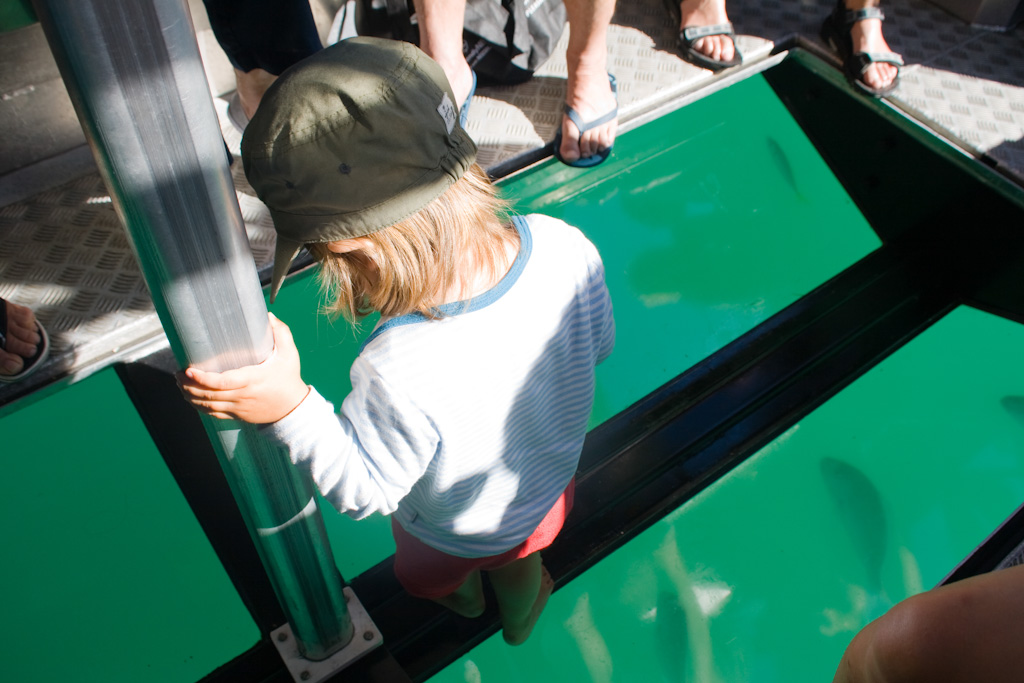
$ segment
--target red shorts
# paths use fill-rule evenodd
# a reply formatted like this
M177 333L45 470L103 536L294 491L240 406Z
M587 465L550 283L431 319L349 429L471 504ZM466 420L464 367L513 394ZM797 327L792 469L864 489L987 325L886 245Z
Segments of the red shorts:
M431 599L441 598L454 592L474 571L498 569L518 559L526 557L549 546L557 536L573 504L574 492L574 478L533 533L519 545L499 555L476 558L464 558L450 555L428 546L405 530L396 520L392 519L392 530L396 545L394 568L395 575L408 593L416 597Z

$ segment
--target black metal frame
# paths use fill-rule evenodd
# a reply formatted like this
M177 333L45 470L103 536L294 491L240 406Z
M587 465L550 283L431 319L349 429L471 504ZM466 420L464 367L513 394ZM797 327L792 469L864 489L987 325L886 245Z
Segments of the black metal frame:
M1024 271L1024 206L1020 189L989 176L974 163L929 140L927 134L881 104L854 95L836 73L806 55L796 55L763 73L883 241L883 246L780 313L593 430L587 437L577 478L576 503L558 543L545 551L545 562L558 587L573 579L727 472L959 304L966 303L1024 322L1024 279L1013 275ZM224 509L230 494L200 422L178 396L169 353L119 367L120 376L150 432L262 632L267 634L282 618L237 510ZM431 603L406 596L394 578L390 558L351 580L351 585L384 636L385 646L333 678L338 681L424 681L497 631L499 622L493 609L477 620L463 619ZM207 683L291 680L269 642L264 641L204 679Z
M994 570L1024 543L1024 504L1008 518L983 542L940 582L940 586Z

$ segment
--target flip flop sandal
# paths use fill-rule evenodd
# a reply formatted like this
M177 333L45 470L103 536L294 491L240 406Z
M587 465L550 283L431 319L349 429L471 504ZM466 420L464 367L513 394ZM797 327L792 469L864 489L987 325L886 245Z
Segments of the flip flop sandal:
M734 29L732 23L725 23L709 26L698 26L686 27L680 32L678 40L680 48L684 51L684 58L695 65L715 71L719 71L742 63L742 56L736 47ZM730 60L716 60L695 49L692 45L699 39L717 35L727 36L732 40L734 47L734 57Z
M561 125L556 132L553 144L553 156L561 162L569 166L583 168L596 166L606 160L611 154L613 146L608 147L589 157L582 157L574 161L568 161L561 156L560 147L562 140ZM563 107L565 113L577 128L581 137L585 132L610 122L617 118L618 110L617 106L603 116L588 122L584 122L578 112L567 104ZM615 77L609 73L609 81L612 93L617 103L617 86Z
M904 66L904 61L899 54L892 52L853 52L851 29L854 24L862 20L873 19L884 21L884 14L878 7L869 7L858 10L846 10L841 1L823 23L820 34L823 41L830 46L840 57L843 67L844 74L851 85L862 93L877 98L890 94L898 85L900 67ZM870 65L875 63L888 63L897 67L897 73L890 84L881 88L873 88L863 81L863 76Z
M678 36L678 44L683 53L683 57L694 65L714 71L718 71L742 64L742 56L736 46L734 27L730 22L707 26L689 26L682 29ZM734 46L734 57L730 60L716 60L695 49L692 45L699 39L716 35L722 35L729 36ZM665 0L665 5L677 26L681 21L681 12L678 0Z
M41 324L37 320L36 325L41 338L35 354L31 357L24 360L23 368L19 373L12 375L6 375L0 374L0 383L9 383L18 381L25 378L39 368L48 356L49 350L49 338ZM0 297L0 349L6 350L7 332L7 301Z
M477 76L474 70L472 73L472 83L471 88L460 110L459 116L460 126L464 128L466 127L468 120L468 115L471 102L476 90L477 84Z

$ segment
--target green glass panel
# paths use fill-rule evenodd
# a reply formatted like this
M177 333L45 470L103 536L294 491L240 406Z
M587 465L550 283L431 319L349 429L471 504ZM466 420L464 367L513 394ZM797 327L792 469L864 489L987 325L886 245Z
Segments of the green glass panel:
M2 679L22 683L62 681L103 682L192 683L259 642L258 631L111 368L0 419L3 471L0 477L0 514L5 553L0 568L1 637L6 655Z
M591 170L572 169L552 160L515 177L504 186L520 210L552 214L580 228L600 248L618 323L616 350L600 369L592 426L610 417L776 313L879 246L880 242L762 76L755 76L619 137L610 160Z
M0 0L0 33L11 31L24 27L36 22L37 19L32 7L30 0Z
M1024 365L1017 362L1024 340L1024 326L963 307L943 319L713 485L555 594L530 641L516 650L494 636L431 680L438 682L518 682L523 680L749 682L830 681L844 649L858 630L897 601L935 585L1024 500Z
M357 330L342 319L331 321L327 316L319 314L322 303L314 268L288 280L271 308L272 312L290 326L301 358L303 379L312 385L339 410L343 400L351 389L350 368L357 355L362 342L372 329L378 317L367 318ZM320 506L336 563L343 577L350 580L394 553L394 544L390 529L390 518L376 513L358 522L341 513L321 498Z

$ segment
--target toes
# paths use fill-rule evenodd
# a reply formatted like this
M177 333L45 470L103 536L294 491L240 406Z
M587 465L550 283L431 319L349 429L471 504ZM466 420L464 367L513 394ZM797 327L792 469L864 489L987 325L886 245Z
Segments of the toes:
M732 40L724 36L721 40L720 56L717 58L721 61L731 61L735 56L735 46Z
M735 47L732 40L727 36L710 36L699 39L693 43L693 48L710 59L717 61L729 61L733 59L735 55Z
M614 122L586 132L580 140L580 156L585 157L589 157L598 154L611 147L614 142L616 126Z
M14 375L20 373L24 366L24 362L23 357L0 350L0 375Z
M714 37L705 37L694 42L693 48L710 59L720 59L717 55L720 51L716 42L711 39Z
M559 152L566 161L574 161L581 158L587 158L599 154L613 146L615 140L617 128L617 121L613 120L606 124L586 131L581 135L574 124L565 116L562 126L562 138Z
M20 329L9 329L6 344L6 349L7 355L14 356L18 356L22 358L32 358L37 352L41 338L36 330L29 330L25 328Z
M594 125L616 109L617 101L608 73L604 71L596 72L590 70L576 74L569 82L565 100L566 108L574 111L585 130L581 132L568 113L563 113L561 124L561 142L558 151L564 161L571 163L581 159L587 159L602 153L613 146L617 129L617 122L615 118L600 125Z
M713 59L720 61L728 61L732 59L734 55L734 47L732 41L724 36L713 36Z
M865 72L863 78L864 82L870 87L876 89L886 88L892 84L898 73L897 68L890 64L882 63L877 63L869 66Z
M559 152L564 160L571 162L581 158L580 139L576 137L577 133L576 127L565 117L562 126L562 138Z
M7 332L6 351L25 357L33 356L41 340L34 314L29 308L7 302Z

